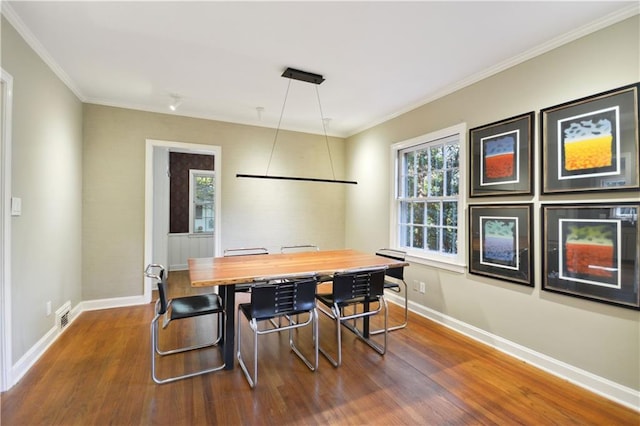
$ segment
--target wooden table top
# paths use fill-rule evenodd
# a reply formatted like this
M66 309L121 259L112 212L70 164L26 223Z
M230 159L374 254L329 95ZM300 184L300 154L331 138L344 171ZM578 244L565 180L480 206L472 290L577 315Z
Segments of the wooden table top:
M371 254L348 249L346 250L332 250L314 251L285 254L255 255L243 256L199 258L192 258L188 260L190 280L193 287L198 287L247 283L263 278L274 278L286 275L314 273L321 275L329 275L351 269L382 266L393 267L407 266L409 263Z

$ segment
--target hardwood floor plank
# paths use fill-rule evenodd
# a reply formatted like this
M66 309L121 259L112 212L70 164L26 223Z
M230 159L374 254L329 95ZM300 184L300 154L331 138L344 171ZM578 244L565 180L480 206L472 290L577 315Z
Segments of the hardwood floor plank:
M640 413L603 398L416 315L411 315L408 327L389 334L389 350L382 358L348 332L343 334L343 365L336 370L321 356L318 372L312 373L289 349L287 332L260 337L259 381L255 390L250 389L239 367L164 385L156 385L150 378L150 347L149 324L154 314L151 305L87 312L76 319L17 385L1 395L0 424L4 425L139 425L160 424L183 425L311 425L315 424L348 425L374 424L423 425L640 425ZM163 345L212 337L215 323L205 317L192 322L180 321L162 331ZM173 374L214 364L221 359L218 349L161 360L161 372ZM171 272L169 282L171 297L192 293L185 274ZM323 343L335 350L332 324L325 317L320 323ZM310 349L311 331L303 328L299 333L299 344L304 351ZM400 320L403 314L401 307L390 305L391 317ZM249 351L249 333L243 332L243 346Z

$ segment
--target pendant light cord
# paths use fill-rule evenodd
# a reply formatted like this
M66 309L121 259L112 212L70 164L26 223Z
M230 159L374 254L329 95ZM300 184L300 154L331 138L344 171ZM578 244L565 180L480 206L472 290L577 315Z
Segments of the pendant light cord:
M278 136L280 130L283 117L288 97L289 90L291 85L291 79L289 79L278 123L273 141L270 155L266 171L265 176L269 175L270 166L272 161ZM335 172L332 159L329 143L322 107L320 99L319 91L316 84L315 88L319 109L323 132L324 136L331 169L333 179L335 180Z
M331 168L333 178L335 181L335 173L330 149L329 142L327 134L326 125L321 104L318 87L316 84L315 88L319 107L321 121L324 135Z
M281 125L282 120L284 113L289 91L291 84L291 79L289 79L282 107L280 116L272 145L271 152L269 159L265 176L269 176L269 171L275 148L276 143Z

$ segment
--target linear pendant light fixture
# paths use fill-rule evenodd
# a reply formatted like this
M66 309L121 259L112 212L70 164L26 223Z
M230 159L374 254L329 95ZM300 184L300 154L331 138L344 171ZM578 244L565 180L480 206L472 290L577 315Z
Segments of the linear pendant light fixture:
M333 179L310 178L304 177L297 177L269 175L269 169L273 155L287 99L291 81L289 81L280 117L273 142L270 158L265 175L245 174L236 174L236 178L252 178L265 179L288 180L298 181L321 182L331 183L354 184L358 183L355 181L339 180L335 179L335 174L331 157L331 153L329 147L329 143L326 131L326 122L322 114L322 109L318 90L316 85L316 91L320 112L321 120L332 172ZM287 78L301 81L318 85L325 80L322 75L312 73L291 68L287 68L281 76Z

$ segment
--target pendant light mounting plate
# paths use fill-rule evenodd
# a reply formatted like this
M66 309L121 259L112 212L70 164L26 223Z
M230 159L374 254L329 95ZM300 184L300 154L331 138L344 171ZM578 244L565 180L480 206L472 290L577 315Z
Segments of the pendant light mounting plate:
M325 80L322 75L317 74L299 70L295 69L289 67L283 72L282 77L284 77L301 81L316 84L320 84Z

